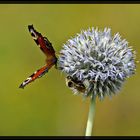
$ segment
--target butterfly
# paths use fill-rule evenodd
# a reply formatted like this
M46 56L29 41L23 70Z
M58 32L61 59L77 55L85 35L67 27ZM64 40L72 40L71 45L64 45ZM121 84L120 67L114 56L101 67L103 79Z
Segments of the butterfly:
M46 74L52 66L56 66L54 67L57 68L57 58L55 54L55 51L51 43L47 38L47 37L42 36L42 34L35 30L33 26L34 25L28 25L28 29L33 39L37 45L46 56L46 64L41 68L36 71L25 80L19 87L20 88L24 88L24 87L38 78L39 78Z

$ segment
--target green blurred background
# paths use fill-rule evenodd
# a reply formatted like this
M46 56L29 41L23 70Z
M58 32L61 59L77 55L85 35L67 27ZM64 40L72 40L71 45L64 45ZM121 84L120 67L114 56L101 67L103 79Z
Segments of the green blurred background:
M93 26L103 29L105 27L110 27L112 30L112 35L117 32L121 34L122 38L126 38L130 43L128 45L132 46L137 53L137 59L140 59L139 55L140 53L140 5L132 4L0 4L0 63L1 69L0 76L1 80L0 85L0 136L84 136L89 104L89 99L83 101L82 96L74 96L71 91L65 85L65 76L60 72L53 68L49 72L48 74L29 85L24 90L17 88L21 83L25 79L36 70L45 64L45 56L38 48L32 39L28 31L27 27L29 24L33 24L35 28L49 39L55 48L57 53L61 50L62 46L69 38L73 36L82 29L86 29ZM93 135L98 136L107 136L105 135L113 136L140 135L140 74L140 68L138 65L136 74L127 80L119 95L115 96L111 99L108 97L103 101L96 100L96 114Z

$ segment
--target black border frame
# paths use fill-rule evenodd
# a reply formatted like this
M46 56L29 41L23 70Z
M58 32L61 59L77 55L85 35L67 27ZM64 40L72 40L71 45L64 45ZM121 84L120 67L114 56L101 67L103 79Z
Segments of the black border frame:
M140 0L126 0L128 1L124 0L106 0L108 1L102 0L59 0L61 1L57 0L40 0L42 1L36 0L21 0L23 1L16 0L12 1L14 0L4 0L2 1L0 0L0 4L140 4ZM0 139L140 139L140 136L0 136Z

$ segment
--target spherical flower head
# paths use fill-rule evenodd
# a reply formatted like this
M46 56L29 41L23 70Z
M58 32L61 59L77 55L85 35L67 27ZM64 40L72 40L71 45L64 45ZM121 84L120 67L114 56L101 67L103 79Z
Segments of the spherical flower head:
M101 99L102 99L107 95L111 96L113 94L117 93L121 88L125 80L130 76L135 73L135 57L134 52L131 47L128 46L128 42L124 39L121 39L121 37L119 33L115 34L112 38L111 34L111 30L110 28L106 28L102 31L92 28L87 29L89 30L82 31L73 38L69 39L63 46L63 48L60 52L60 56L58 60L58 67L67 75L73 79L73 84L71 87L75 93L79 93L78 86L79 88L79 83L86 87L86 89L83 94L85 96L92 96L96 97L97 96Z

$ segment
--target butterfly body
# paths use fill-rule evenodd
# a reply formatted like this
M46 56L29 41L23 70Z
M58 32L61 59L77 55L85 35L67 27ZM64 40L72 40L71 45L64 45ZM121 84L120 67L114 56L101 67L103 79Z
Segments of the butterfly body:
M56 67L57 61L57 57L56 57L54 48L53 48L51 43L50 42L47 38L42 36L41 33L37 32L34 28L33 25L29 25L28 28L31 35L35 42L39 47L41 50L46 56L46 62L45 66L44 66L36 71L23 82L19 87L20 88L24 88L25 86L38 78L42 77L42 76L48 72L51 67L55 65Z

